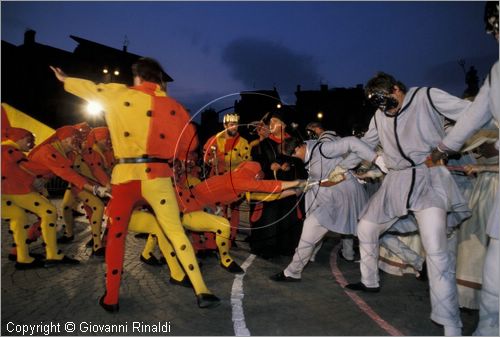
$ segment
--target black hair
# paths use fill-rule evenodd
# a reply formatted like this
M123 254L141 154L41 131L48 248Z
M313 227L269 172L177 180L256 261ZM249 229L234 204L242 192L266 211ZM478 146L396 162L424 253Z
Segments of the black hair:
M132 72L134 76L138 76L145 81L156 83L164 88L165 84L165 73L159 62L151 58L143 57L145 58L140 58L137 62L132 65Z
M372 93L380 90L385 91L392 94L394 86L398 86L402 92L406 93L407 89L405 85L401 82L395 79L393 76L383 72L378 72L375 76L368 81L365 87L365 93L367 96Z
M291 138L284 139L283 143L282 144L282 152L284 155L291 156L294 152L296 148L301 146L306 143L302 140L300 139L295 137L291 137Z
M311 122L306 125L306 129L312 128L316 128L317 127L323 129L324 129L324 128L321 122L317 121L312 121L314 122Z

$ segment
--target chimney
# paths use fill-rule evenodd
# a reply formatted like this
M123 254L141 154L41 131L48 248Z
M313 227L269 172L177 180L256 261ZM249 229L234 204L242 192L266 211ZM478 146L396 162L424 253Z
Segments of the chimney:
M31 45L35 43L35 39L36 31L29 29L30 30L26 30L24 34L24 44L27 45Z
M321 84L320 86L320 90L323 92L324 91L328 91L328 85L326 84Z
M301 85L297 85L296 91L299 92L301 91Z
M122 48L123 52L125 52L126 54L127 50L127 45L123 45L123 50Z

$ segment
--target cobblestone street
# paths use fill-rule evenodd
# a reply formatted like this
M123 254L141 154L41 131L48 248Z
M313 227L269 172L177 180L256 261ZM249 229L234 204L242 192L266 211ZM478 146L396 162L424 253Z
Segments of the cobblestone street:
M73 243L61 246L65 253L81 260L81 264L76 266L60 266L44 269L16 270L13 262L7 259L12 240L8 232L8 224L2 223L2 335L21 335L22 325L33 325L52 329L49 335L263 335L387 335L396 333L406 335L442 335L442 328L429 320L430 308L427 284L410 275L399 277L381 274L381 292L377 294L355 294L387 325L381 324L359 307L349 294L338 284L332 271L336 269L349 282L359 280L359 264L338 260L335 254L338 237L329 235L315 262L308 265L300 283L277 283L269 280L269 276L282 270L290 261L288 257L265 260L252 256L242 234L231 253L240 264L246 261L247 273L242 277L236 277L221 268L215 255L200 259L204 278L208 286L223 301L219 307L212 309L198 309L192 290L168 283L169 274L167 266L149 266L138 259L146 240L135 238L134 233L128 234L126 257L120 297L120 312L113 314L106 312L96 303L104 290L105 265L103 258L90 257L91 249L84 247L90 236L86 223L78 222L76 226L76 237ZM477 312L462 312L463 333L470 336L477 322ZM40 239L31 246L32 252L43 253ZM111 327L123 329L116 333L107 333L105 329ZM241 280L242 294L236 291ZM134 326L151 330L134 330ZM164 331L155 332L153 326ZM36 335L45 335L41 329Z

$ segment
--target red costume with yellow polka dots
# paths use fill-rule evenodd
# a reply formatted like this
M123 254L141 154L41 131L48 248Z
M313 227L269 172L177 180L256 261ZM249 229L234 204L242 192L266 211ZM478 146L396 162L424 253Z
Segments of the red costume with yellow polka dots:
M276 180L260 180L258 176L261 171L261 167L259 163L251 161L246 161L241 163L232 171L219 176L214 176L198 183L193 188L188 188L177 182L176 187L178 203L183 214L182 223L188 229L194 232L206 231L215 235L216 246L218 250L222 267L231 272L238 272L242 269L235 263L229 254L230 228L228 220L222 217L207 213L202 211L204 207L229 204L242 198L245 192L264 192L267 198L275 200L273 194L277 194L283 191L283 182ZM164 253L169 251L168 242L162 244L159 239L160 249L166 259L171 272L171 277L178 281L182 280L185 275L176 259ZM135 228L140 228L153 223L151 216L144 212L134 212L133 220ZM154 237L150 236L142 255L147 258L155 247L158 236Z
M74 236L73 229L74 224L73 209L79 202L83 203L85 212L90 224L93 242L93 254L102 256L104 253L104 248L102 247L101 236L102 220L104 212L104 202L97 196L81 188L72 185L65 192L61 206L63 210L63 217L65 224L64 236L61 241L66 242L72 240ZM109 179L105 180L99 179L93 173L97 170L92 170L92 163L90 160L88 151L84 151L78 152L71 152L67 157L72 163L73 169L81 175L93 182L97 182L104 187L109 182ZM99 176L100 171L97 171Z
M251 148L247 140L237 132L232 136L229 135L226 129L209 138L203 147L204 155L204 162L210 162L211 166L210 177L221 175L234 170L241 163L245 161L251 160ZM236 237L237 230L239 223L239 203L235 203L223 207L223 215L230 220L231 226L231 241ZM200 241L199 235L193 233L194 241L194 246L196 250L211 249L216 249L216 244L213 233L204 233L206 241ZM225 114L224 121L225 128L231 122L235 123L239 122L239 116L235 114Z
M185 233L180 220L178 207L172 182L172 163L174 158L185 159L190 147L194 148L198 144L194 128L189 122L189 115L182 105L167 96L164 90L156 83L145 81L138 85L131 87L114 83L97 85L87 80L65 77L64 82L67 91L87 100L97 100L103 108L117 162L113 170L111 181L112 187L112 195L107 212L110 222L106 252L107 275L106 280L106 294L101 300L101 305L107 310L117 310L127 229L132 211L137 204L146 203L151 207L162 230L171 242L176 255L189 276L198 299L198 305L202 308L201 299L213 297L203 280L190 242Z
M28 130L17 128L7 128L2 134L2 181L2 219L10 219L10 225L17 251L17 262L16 267L26 268L35 263L35 259L29 255L27 229L30 227L25 209L37 215L41 221L40 225L45 246L47 260L63 260L64 254L57 249L56 234L57 209L50 201L36 190L34 186L36 178L48 175L51 171L33 162L21 151L19 146L16 142L26 137L34 137Z

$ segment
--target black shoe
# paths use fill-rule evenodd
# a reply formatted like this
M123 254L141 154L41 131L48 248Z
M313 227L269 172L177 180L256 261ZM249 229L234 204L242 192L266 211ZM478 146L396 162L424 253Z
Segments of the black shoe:
M92 252L92 256L101 257L105 257L105 247L102 247Z
M35 253L31 253L28 255L34 258L40 260L42 260L46 257L42 254ZM12 261L16 262L17 260L17 255L15 254L9 254L8 257L9 260Z
M46 268L51 267L62 264L65 264L76 265L80 263L80 261L72 258L67 257L69 256L65 256L60 260L45 260L45 264L44 265Z
M116 304L112 304L112 305L104 303L104 299L105 295L104 295L99 298L99 305L105 310L111 313L117 312L119 311L119 307L118 303Z
M15 264L15 268L19 270L22 270L31 269L44 267L44 263L42 260L36 259L29 263L24 263L16 262Z
M64 244L71 242L74 240L74 235L70 236L63 236L57 239L57 243Z
M232 261L227 267L221 264L221 267L227 271L231 273L238 274L242 274L246 272L234 261Z
M183 276L185 277L181 280L176 280L171 277L170 276L169 283L176 285L188 288L193 288L192 284L188 277L187 276Z
M298 278L288 277L286 276L283 271L269 277L272 280L278 282L299 282L302 280Z
M220 305L220 299L214 295L212 294L200 293L202 294L197 295L197 301L199 308L211 308Z
M45 255L37 253L30 253L29 255L34 258L39 260L43 260L45 259Z
M145 258L141 253L140 258L140 260L145 263L152 266L158 266L162 265L158 259L152 254L151 253L149 258Z
M337 254L339 258L347 262L352 263L355 261L354 259L350 260L344 257L343 252L342 254L342 249L340 249Z
M360 291L366 292L377 293L380 291L380 287L366 287L363 283L359 282L358 283L354 283L348 284L344 287L351 290Z
M86 244L87 249L88 248L92 248L94 244L92 243L94 242L92 237Z
M424 261L423 265L422 263L422 268L419 272L419 274L416 278L417 280L422 281L428 281L428 275L427 271L426 262Z

